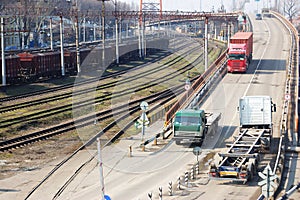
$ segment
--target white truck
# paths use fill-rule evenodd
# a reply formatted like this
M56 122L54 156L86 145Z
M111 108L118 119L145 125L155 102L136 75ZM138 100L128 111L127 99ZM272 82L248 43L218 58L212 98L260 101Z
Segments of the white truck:
M210 164L209 177L212 179L241 181L246 182L252 179L256 172L259 159L259 154L269 150L270 142L272 135L272 112L276 112L276 105L272 101L271 97L267 96L245 96L241 98L240 97L238 111L239 111L240 125L239 131L234 142L228 145L229 147L225 153L219 153L220 159L218 163L213 162Z

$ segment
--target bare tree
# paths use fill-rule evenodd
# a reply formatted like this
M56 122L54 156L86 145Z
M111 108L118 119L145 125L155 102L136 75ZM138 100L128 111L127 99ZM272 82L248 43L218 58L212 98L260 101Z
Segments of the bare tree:
M46 32L43 28L49 25L49 17L62 16L74 22L75 18L74 13L78 11L77 15L81 18L85 17L85 20L92 23L100 23L100 18L102 7L102 2L98 0L0 0L0 15L11 16L5 19L11 23L9 24L14 24L16 32L19 34L18 38L20 46L29 45L29 40L31 35L33 36L34 46L38 46L38 39L42 37L46 38L47 36ZM133 10L130 4L121 0L117 0L118 4L118 10ZM106 11L115 11L115 6L114 4L115 0L105 2ZM107 23L108 23L114 20L114 16L107 16Z
M284 9L284 14L286 14L287 15L290 22L293 22L294 16L295 18L298 13L299 13L298 0L285 0L284 2L284 6L283 11Z

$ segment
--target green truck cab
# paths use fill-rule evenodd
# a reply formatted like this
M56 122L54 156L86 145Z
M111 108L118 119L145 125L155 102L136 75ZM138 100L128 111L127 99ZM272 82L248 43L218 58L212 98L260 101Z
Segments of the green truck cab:
M204 110L184 109L180 110L176 113L172 124L174 137L176 144L180 144L182 142L196 143L200 143L201 144L207 132L207 125L206 127L207 119Z

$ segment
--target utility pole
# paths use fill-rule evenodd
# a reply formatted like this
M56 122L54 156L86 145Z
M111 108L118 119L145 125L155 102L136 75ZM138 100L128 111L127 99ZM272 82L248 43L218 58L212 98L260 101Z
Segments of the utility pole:
M80 76L81 69L80 66L80 55L79 38L79 21L78 17L79 19L78 12L79 8L78 7L78 0L75 0L75 6L73 3L72 7L75 17L75 38L76 54L76 60L77 72L77 76Z
M53 50L54 49L53 46L53 26L52 17L50 17L50 26L49 24L50 28L50 34L49 32L50 36L50 49Z
M105 196L104 185L103 168L102 158L101 153L100 138L97 138L97 147L98 157L100 177L100 194L101 200L104 200Z
M79 22L78 17L78 6L77 9L76 7L77 11L75 19L75 38L76 42L75 40L76 46L76 58L77 72L77 76L80 76L81 69L80 68L80 54L79 39L79 25L78 20Z
M4 40L5 42L4 37L4 19L5 18L1 17L1 49L2 55L1 53L2 63L2 86L5 87L6 85L6 73L5 58L5 49Z
M206 16L205 21L205 33L204 37L205 47L204 53L205 57L204 62L205 60L205 71L207 70L208 66L208 19Z
M116 39L115 37L116 41L116 64L119 64L119 37L118 28L118 24L117 9L117 0L115 0L115 15L116 13L115 20L115 27Z
M143 16L143 12L145 11L150 12L159 13L160 18L159 23L159 30L160 28L160 21L162 18L162 0L149 0L145 2L143 1L145 0L140 0L139 20L139 34L142 36L139 36L139 45L140 57L144 58L146 54L146 47L145 28L145 16Z
M63 41L64 39L63 34L64 36L63 23L63 17L64 16L60 15L60 42L61 58L61 75L64 76L65 76L64 58L64 52L63 45L64 41Z
M101 0L102 2L102 49L103 47L102 54L102 64L104 68L105 65L105 1L110 1L108 0Z
M199 12L203 11L202 10L202 2L203 1L199 0L200 2L200 11Z
M78 10L78 0L76 0L76 5L75 3L76 8L75 21L75 37L76 53L76 58L77 72L77 76L80 76L81 71L80 64L80 55L79 38L79 27Z

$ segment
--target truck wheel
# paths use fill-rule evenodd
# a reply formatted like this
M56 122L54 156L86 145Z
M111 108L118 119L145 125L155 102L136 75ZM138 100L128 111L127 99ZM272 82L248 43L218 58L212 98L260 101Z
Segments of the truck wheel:
M180 145L180 141L175 141L176 145Z
M249 180L247 181L252 181L253 179L253 172L251 170Z
M248 181L251 181L253 179L254 173L254 167L252 163L251 165L251 169L250 167L251 171L249 172L249 176Z
M203 140L208 132L208 128L206 126L203 131Z
M199 141L192 143L192 146L202 146L203 140Z

